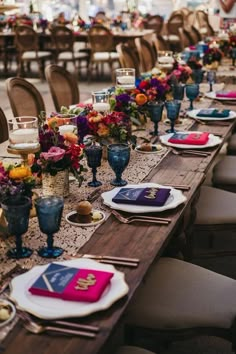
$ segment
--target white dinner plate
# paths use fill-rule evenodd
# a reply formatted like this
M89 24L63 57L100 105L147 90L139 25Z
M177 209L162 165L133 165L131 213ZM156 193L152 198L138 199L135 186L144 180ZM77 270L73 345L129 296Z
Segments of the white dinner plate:
M128 184L123 188L144 188L148 187L163 188L171 188L170 194L164 206L150 206L138 205L126 204L116 203L112 201L113 197L117 194L122 187L117 187L107 192L102 193L102 197L105 205L108 205L110 208L128 212L131 213L142 213L157 212L161 212L165 210L172 209L185 202L186 198L181 191L167 186L163 186L159 184L153 183L142 183L138 184Z
M89 222L91 223L81 223L74 221L70 220L70 217L75 214L77 214L78 213L74 210L66 215L65 218L68 223L74 226L88 227L95 226L105 221L105 215L102 211L98 210L93 210L92 213L95 212L99 212L101 214L102 218L98 220Z
M135 148L135 151L139 152L137 153L148 154L162 154L165 150L166 152L166 147L164 147L159 144L151 144L152 148L152 150L151 151L147 151L141 150L141 145L137 145Z
M118 271L111 265L98 263L94 260L82 258L67 261L55 262L62 265L79 268L84 268L108 271L115 273L111 279L110 283L98 301L94 303L74 301L67 301L55 298L33 295L28 290L36 280L44 271L48 265L35 266L27 272L14 278L11 282L11 289L10 298L17 303L20 308L40 318L50 320L71 317L83 317L98 311L104 310L108 308L119 299L127 294L129 289L124 278L124 273Z
M222 118L214 117L201 117L197 115L202 109L193 109L195 110L188 111L187 114L189 117L200 120L212 120L217 121L233 119L236 117L236 112L232 111L229 112L229 116L227 117L220 117ZM214 110L214 108L211 109Z
M203 149L216 146L220 144L222 141L222 139L212 134L209 135L209 139L207 143L204 145L195 145L181 144L177 144L171 143L168 141L171 137L173 134L174 133L170 133L165 135L160 136L160 138L161 142L165 145L182 149ZM192 133L199 133L199 131L187 131L179 132L179 131L177 132L181 134Z
M232 100L232 101L236 100L236 98L224 97L218 97L216 96L216 92L214 91L209 92L205 93L205 97L213 99L225 101L229 101Z

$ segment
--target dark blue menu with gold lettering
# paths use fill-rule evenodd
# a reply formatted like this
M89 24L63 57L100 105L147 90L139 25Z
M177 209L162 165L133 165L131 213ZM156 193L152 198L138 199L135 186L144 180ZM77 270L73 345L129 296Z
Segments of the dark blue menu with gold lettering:
M112 198L112 201L116 203L129 204L143 205L150 206L163 206L166 202L170 194L171 189L167 188L149 187L145 188L121 188L117 194Z

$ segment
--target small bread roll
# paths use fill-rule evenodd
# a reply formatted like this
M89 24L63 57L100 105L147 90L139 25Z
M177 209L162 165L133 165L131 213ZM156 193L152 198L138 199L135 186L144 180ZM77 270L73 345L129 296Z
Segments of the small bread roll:
M149 143L144 143L140 146L140 150L145 151L152 151L152 145Z
M76 210L79 215L88 215L90 214L92 210L92 206L90 202L86 201L81 201L77 206Z

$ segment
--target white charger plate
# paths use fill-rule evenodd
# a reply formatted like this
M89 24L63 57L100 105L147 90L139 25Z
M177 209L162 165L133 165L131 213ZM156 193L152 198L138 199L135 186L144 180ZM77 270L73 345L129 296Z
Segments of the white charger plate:
M173 134L174 133L170 133L165 135L160 136L160 138L161 142L165 145L182 149L203 149L216 146L220 144L222 141L222 139L217 136L215 136L212 134L209 135L209 139L207 143L204 145L197 145L179 144L175 144L168 141L171 137ZM181 134L192 133L199 133L199 131L185 131L181 132L179 131L177 132Z
M107 192L102 193L102 197L105 205L107 205L113 209L124 211L131 213L140 213L157 212L161 212L169 209L173 209L186 201L186 198L181 191L167 186L163 186L159 184L153 183L142 183L138 184L129 184L124 187L117 187ZM121 188L147 188L145 187L166 188L170 188L171 190L170 195L166 202L164 206L150 206L138 205L126 204L116 203L112 201L112 198L118 193Z
M76 214L78 213L74 210L66 215L65 218L68 223L74 226L88 227L95 226L105 221L105 214L100 210L92 210L92 213L96 211L98 211L102 216L102 218L96 221L92 221L91 223L82 223L74 222L69 219L70 216L74 214Z
M13 279L10 284L11 288L10 298L22 309L40 318L49 320L56 319L74 317L81 317L86 316L95 312L107 309L116 301L127 294L129 289L124 277L124 273L118 271L111 265L99 263L94 260L82 258L59 262L54 262L62 265L72 267L93 269L113 272L114 274L109 284L99 300L99 301L91 303L85 302L66 301L59 299L42 296L33 295L28 290L36 280L44 271L48 265L35 266L30 270L28 272L18 276Z
M236 100L236 98L224 97L218 97L216 96L216 92L214 91L209 92L205 93L205 97L218 100L227 101L231 101L232 99L232 101Z
M229 116L227 117L217 118L219 117L201 117L197 115L202 109L197 109L189 111L188 110L187 115L190 117L194 119L203 120L208 120L206 121L212 120L217 121L234 119L236 116L236 112L232 111L229 112ZM214 110L214 108L211 109Z

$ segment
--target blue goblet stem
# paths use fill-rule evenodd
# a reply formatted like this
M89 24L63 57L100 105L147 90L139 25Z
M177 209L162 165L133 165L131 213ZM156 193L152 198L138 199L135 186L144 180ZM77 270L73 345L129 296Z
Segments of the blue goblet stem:
M190 99L190 103L189 110L193 110L194 109L193 104L193 99Z
M92 187L97 187L101 185L102 185L102 183L96 179L97 168L96 167L92 167L92 171L93 177L92 181L87 184Z
M47 237L47 242L48 252L51 252L52 254L53 250L53 234L48 234Z
M154 134L153 135L157 136L158 134L158 122L154 122Z
M213 83L211 81L209 85L210 86L209 89L210 92L214 91L213 90Z

